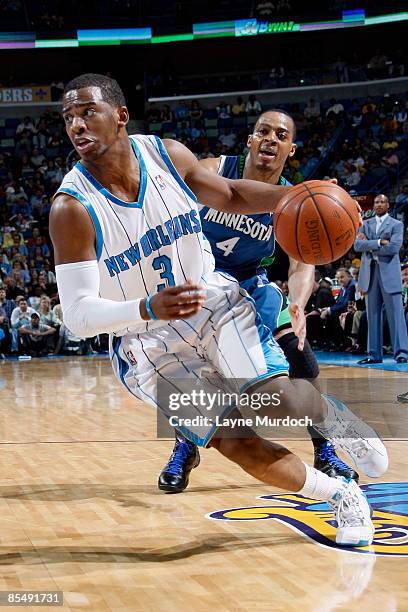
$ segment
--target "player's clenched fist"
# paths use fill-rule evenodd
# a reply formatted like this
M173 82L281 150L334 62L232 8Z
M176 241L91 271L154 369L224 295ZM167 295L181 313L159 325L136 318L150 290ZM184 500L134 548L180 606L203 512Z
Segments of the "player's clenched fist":
M155 319L168 320L191 317L200 310L206 298L206 292L203 287L188 280L185 284L176 286L169 287L152 296L149 301L148 305L146 304L147 300L143 299L140 305L140 310L142 319L147 321L152 319L151 312Z

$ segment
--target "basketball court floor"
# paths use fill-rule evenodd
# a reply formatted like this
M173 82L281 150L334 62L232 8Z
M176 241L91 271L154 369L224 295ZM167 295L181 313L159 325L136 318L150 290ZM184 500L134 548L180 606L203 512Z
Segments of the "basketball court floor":
M326 505L287 494L257 482L212 450L202 451L202 465L192 473L189 490L181 495L165 495L156 489L157 476L172 447L172 440L157 440L155 412L127 395L113 378L108 358L4 362L0 367L1 444L0 449L0 591L64 591L63 609L174 611L272 610L313 611L376 609L388 612L408 609L407 574L408 552L408 506L407 443L403 425L408 408L388 396L408 381L407 372L334 365L322 365L322 379L335 378L345 386L350 378L363 387L372 380L374 392L369 410L380 415L383 403L393 403L395 422L387 429L391 468L380 482L361 478L374 509L376 540L369 549L341 550L333 545L334 529ZM286 443L305 460L312 462L311 442L298 440Z

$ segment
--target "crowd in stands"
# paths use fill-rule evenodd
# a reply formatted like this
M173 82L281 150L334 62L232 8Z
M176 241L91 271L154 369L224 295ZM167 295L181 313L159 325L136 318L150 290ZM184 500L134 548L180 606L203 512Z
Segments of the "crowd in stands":
M369 96L365 101L354 99L345 106L334 101L328 112L336 113L338 122L343 122L344 126L337 146L333 147L325 165L325 170L329 176L337 178L341 184L357 192L369 191L380 182L383 190L388 191L392 184L399 184L402 172L407 167L408 151L408 97L385 94L381 99L375 99ZM404 196L400 195L398 207L403 208Z
M400 185L401 174L408 163L408 95L394 96L386 94L378 99L369 96L363 99L343 100L332 99L324 105L313 99L305 104L280 105L293 116L297 127L297 153L287 166L287 178L296 184L310 177L321 162L320 174L336 178L342 186L359 194L369 191L381 180L382 188L388 192L391 186L397 183L402 193L398 195L397 207L403 216L405 207L407 188ZM218 156L222 154L245 154L247 137L263 107L253 93L245 99L239 95L233 105L221 100L215 108L203 108L196 99L189 103L181 99L173 110L168 104L161 107L152 102L145 114L146 130L163 137L176 138L184 143L200 158Z
M92 342L75 336L64 326L61 308L59 304L52 252L48 231L48 217L50 209L50 199L67 171L67 155L72 147L67 143L62 119L58 112L47 111L35 121L28 116L20 120L6 120L0 129L9 137L4 139L9 146L2 146L0 155L0 355L6 353L19 355L40 356L51 354L93 353L96 348L105 348L105 339L99 338Z
M87 340L75 337L64 325L57 291L52 250L48 232L48 218L51 197L70 165L67 160L72 148L66 137L62 119L57 112L47 111L38 118L0 120L0 323L0 353L27 355L70 354L88 353L106 347L106 337ZM284 171L290 182L297 183L313 176L332 176L353 193L376 187L372 177L388 176L388 187L395 185L402 163L406 159L408 139L407 97L385 96L381 99L351 100L333 100L324 104L312 99L306 104L283 105L296 121L298 150ZM226 154L245 154L247 138L263 108L255 94L245 98L239 96L233 105L221 100L212 108L205 108L196 100L190 103L181 100L174 108L151 104L145 113L146 131L181 141L201 159ZM364 352L367 340L367 326L363 296L359 293L356 283L360 259L352 250L341 261L317 270L314 291L308 306L308 333L314 347ZM408 201L408 183L402 180L392 213L407 221ZM408 263L403 271L405 308L408 309ZM408 261L408 239L407 235L401 251L401 262ZM287 283L282 282L283 289L287 291Z

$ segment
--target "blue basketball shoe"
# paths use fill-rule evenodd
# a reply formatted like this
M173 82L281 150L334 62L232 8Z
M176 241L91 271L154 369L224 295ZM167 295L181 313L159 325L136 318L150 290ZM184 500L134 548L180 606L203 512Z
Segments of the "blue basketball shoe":
M359 474L338 457L332 443L326 440L314 439L314 466L315 468L331 477L342 477L348 480L353 479L357 484L359 480Z
M200 462L200 455L197 446L178 433L176 436L175 446L168 462L161 472L158 482L158 489L172 493L180 493L188 486L189 478L192 469L198 466Z

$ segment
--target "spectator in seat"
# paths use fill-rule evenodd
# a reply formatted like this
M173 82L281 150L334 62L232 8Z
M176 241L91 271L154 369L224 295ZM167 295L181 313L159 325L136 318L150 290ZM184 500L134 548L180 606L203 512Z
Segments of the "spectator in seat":
M178 104L178 105L174 111L174 114L176 121L182 121L187 119L189 115L189 109L187 104L184 100L180 100Z
M3 288L0 288L0 307L4 309L7 318L10 322L12 312L13 312L14 308L16 308L16 304L14 300L12 299L8 299L7 296L6 290L3 286Z
M32 153L30 160L33 167L37 169L42 166L42 165L46 160L45 156L41 153L38 147L34 147Z
M344 108L342 104L336 101L333 97L330 101L330 107L327 109L326 114L326 118L335 120L337 122L343 117L344 113Z
M9 320L7 316L6 312L4 308L0 306L0 359L5 359L4 353L9 352L10 342Z
M46 260L44 264L44 269L42 272L44 273L45 281L47 286L56 284L56 277L54 273L51 269L50 263Z
M350 302L354 302L355 292L355 284L349 271L344 268L339 268L336 273L336 279L341 287L335 303L331 306L323 308L320 315L326 326L326 335L331 339L329 343L329 348L333 350L341 350L343 347L343 335L339 320L340 315L346 311Z
M230 106L224 101L220 101L216 108L218 116L218 119L229 119L231 115L231 111Z
M32 120L29 116L27 116L23 118L23 119L18 125L16 129L16 135L21 135L24 131L28 131L29 133L34 134L36 133L36 129Z
M52 337L56 332L55 328L40 323L40 318L38 313L35 312L31 314L31 319L29 324L25 324L19 328L20 336L24 353L36 357L45 356L53 352L53 345Z
M387 65L387 56L379 49L377 49L374 56L370 59L367 66L369 73L369 77L373 79L378 79L387 77L386 63Z
M242 116L246 114L246 105L241 96L238 96L234 105L232 105L231 112L233 116Z
M309 299L306 309L307 336L313 347L317 348L323 346L324 342L323 333L323 322L320 315L323 309L334 305L335 301L332 292L330 279L322 278L320 273L317 269L315 272L315 278L312 295Z
M160 113L160 118L159 120L163 123L172 123L173 121L173 113L170 106L171 105L165 104L162 109Z
M219 138L222 144L231 149L234 147L237 138L235 133L229 128L225 128L224 133Z
M55 312L51 308L51 303L50 298L46 295L41 295L38 312L40 316L40 323L58 329L63 322L57 317Z
M203 118L203 111L198 101L199 100L193 100L190 107L189 114L190 119L192 122L199 121Z
M246 112L248 116L257 116L261 114L262 110L262 108L260 102L259 102L254 94L250 94L248 100L246 104Z
M12 342L11 351L15 353L19 351L19 331L22 326L26 326L31 324L31 315L36 312L34 309L28 306L26 298L22 296L16 297L16 302L17 306L13 311L11 315L10 321L11 329L11 334Z

